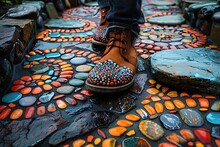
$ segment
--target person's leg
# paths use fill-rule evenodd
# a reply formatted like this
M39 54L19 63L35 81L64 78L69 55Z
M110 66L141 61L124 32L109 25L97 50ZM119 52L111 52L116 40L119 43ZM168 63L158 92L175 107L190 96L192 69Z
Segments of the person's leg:
M110 9L106 17L106 19L109 23L110 21L109 28L116 27L122 27L131 29L131 31L133 31L137 36L139 33L139 28L138 24L144 23L145 22L143 12L142 14L141 8L142 0L111 0L109 1L110 7Z
M110 7L110 5L109 0L99 0L97 1L100 8L101 9L106 7Z
M106 30L108 25L109 25L108 21L106 21L106 16L109 11L110 7L110 5L109 0L98 0L98 3L100 8L99 10L101 14L100 22L99 25L95 31L93 35L92 43L94 48L96 48L96 46L94 45L101 46L106 46L108 42L108 41L105 35Z
M94 92L104 93L111 92L117 92L125 90L132 86L134 80L134 76L136 71L137 61L137 56L136 51L133 45L135 41L138 36L139 30L138 23L144 23L144 19L143 15L141 11L141 0L110 0L110 10L106 17L109 22L107 34L108 34L108 44L102 57L99 62L90 72L87 80L86 85L88 89Z

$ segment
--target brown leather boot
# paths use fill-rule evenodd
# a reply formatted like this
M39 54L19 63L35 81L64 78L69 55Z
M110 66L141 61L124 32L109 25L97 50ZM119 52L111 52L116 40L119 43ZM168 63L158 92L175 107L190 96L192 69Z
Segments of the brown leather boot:
M86 83L87 88L92 92L105 93L117 92L125 90L132 86L134 81L134 76L136 72L137 60L137 55L134 46L133 46L136 38L134 34L134 33L127 29L115 28L113 28L109 33L109 41L103 56L100 61L90 72L87 80Z
M104 46L106 46L108 42L108 41L105 35L106 30L109 23L105 18L110 8L108 7L104 7L106 8L103 8L99 10L101 13L100 25L98 27L94 33L92 41L93 45Z

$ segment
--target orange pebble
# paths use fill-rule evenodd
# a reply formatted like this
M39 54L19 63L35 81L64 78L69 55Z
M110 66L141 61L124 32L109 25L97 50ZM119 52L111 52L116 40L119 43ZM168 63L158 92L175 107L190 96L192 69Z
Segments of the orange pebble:
M180 109L181 109L185 108L185 104L181 101L179 100L174 100L173 102L176 107Z
M127 120L119 120L117 121L117 125L118 125L122 127L129 127L133 125L133 123Z
M164 106L161 104L163 103L157 102L154 104L154 107L157 113L163 113L164 111Z
M174 104L170 101L165 101L164 104L168 111L169 110L174 110L175 108Z
M131 121L136 121L140 120L140 117L136 115L132 114L127 114L126 116L126 120L127 119Z
M43 89L47 91L48 91L52 90L52 86L48 84L44 84L46 85L43 85Z
M156 114L156 112L154 108L150 105L148 104L149 105L145 105L144 107L149 114L152 115Z

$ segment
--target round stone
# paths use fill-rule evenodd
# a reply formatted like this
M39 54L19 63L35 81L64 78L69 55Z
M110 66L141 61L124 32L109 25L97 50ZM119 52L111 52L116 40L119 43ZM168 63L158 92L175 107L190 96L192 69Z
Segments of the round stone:
M35 65L31 68L31 72L34 74L40 74L48 71L49 69L49 67L45 64L37 64Z
M209 113L206 117L207 121L211 123L212 124L216 125L220 125L220 113L218 112L213 112Z
M213 128L212 126L212 131L211 135L216 138L220 139L220 126L214 126Z
M57 87L57 92L61 94L69 94L73 93L73 92L75 88L72 86L62 86L58 88Z
M79 79L71 79L69 82L70 85L75 86L80 86L84 85L84 81Z
M48 92L44 93L41 97L40 95L39 101L43 102L41 103L46 103L50 101L53 97L55 93L53 92Z
M2 102L7 103L15 102L15 101L19 100L22 96L22 94L18 92L11 92L13 93L9 93L7 94L2 97Z
M87 59L83 57L74 57L76 58L72 58L70 61L72 64L77 65L81 65L86 63L87 61Z
M61 59L66 60L72 59L74 56L75 58L75 54L71 53L67 53L69 54L65 54L61 56Z
M198 127L203 125L204 121L200 114L197 112L191 109L183 109L179 111L181 117L184 122L189 126L191 126Z
M146 147L151 147L151 146L144 138L138 137L130 137L125 139L124 139L122 143L122 147L139 147L137 146Z
M75 78L83 80L86 80L88 76L88 73L77 73L75 76Z
M81 72L90 72L92 70L92 66L86 65L81 65L76 67L76 71Z
M212 104L211 109L213 111L220 111L220 101L218 100L216 101Z
M19 103L20 105L25 107L33 105L36 101L36 97L32 96L28 96L21 98L19 101Z
M154 141L156 141L163 137L165 133L162 127L156 123L152 121L148 120L143 120L145 121L141 121L139 125L139 129L143 135L144 135L148 138Z
M160 120L163 124L165 128L169 130L173 130L180 129L182 125L182 124L179 117L173 114L164 114L160 116Z

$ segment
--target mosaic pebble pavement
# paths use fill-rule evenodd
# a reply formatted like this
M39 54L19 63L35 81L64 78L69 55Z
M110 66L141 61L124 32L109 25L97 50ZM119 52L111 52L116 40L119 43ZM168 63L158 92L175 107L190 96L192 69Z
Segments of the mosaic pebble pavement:
M153 4L153 0L148 1L143 1L143 8L146 20L146 23L141 25L140 39L135 44L139 58L147 68L137 73L136 85L128 92L123 93L119 95L94 95L85 88L84 84L89 72L101 57L100 54L91 50L86 47L82 49L76 46L64 47L58 46L52 49L42 48L36 48L25 55L25 60L16 68L16 72L21 72L21 77L15 75L9 90L1 99L0 106L0 123L7 126L7 122L19 121L27 119L32 119L44 116L53 115L57 113L64 119L69 120L76 115L89 109L106 111L106 109L93 102L110 98L115 99L123 97L126 101L120 101L117 106L124 110L114 111L118 118L106 126L100 126L92 128L90 132L63 141L57 146L70 147L92 147L96 146L109 147L129 147L140 146L147 147L151 146L168 147L186 146L211 147L220 146L220 128L219 115L220 107L219 96L207 94L180 91L157 82L152 76L148 69L147 59L150 55L162 50L205 47L218 51L218 47L207 43L207 37L189 26L184 24L176 26L162 26L148 23L147 19L159 16L165 16L175 14L180 14L180 9L176 6L157 7ZM83 6L66 10L62 15L64 19L70 19L85 22L84 26L80 28L70 29L48 28L36 35L36 39L47 42L79 42L83 44L86 42L91 42L92 34L98 23L99 15L92 15L98 10L97 6ZM40 146L48 146L48 140L46 135L41 142ZM125 97L134 99L131 101L127 101ZM173 3L171 0L167 0L163 2ZM64 128L68 125L65 124L59 128ZM115 108L107 107L110 111ZM4 144L4 141L0 141L0 145ZM151 14L152 10L157 12Z

